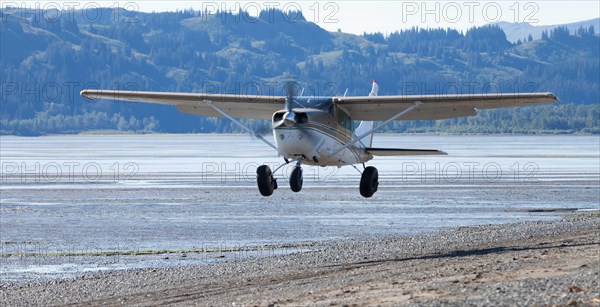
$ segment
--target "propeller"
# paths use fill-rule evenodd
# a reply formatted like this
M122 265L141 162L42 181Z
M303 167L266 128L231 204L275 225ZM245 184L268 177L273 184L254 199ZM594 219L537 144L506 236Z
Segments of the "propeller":
M288 81L285 86L286 95L285 102L285 108L286 112L283 117L283 123L288 127L293 127L296 122L296 115L293 111L293 105L295 101L295 97L297 96L298 83L292 81Z
M293 105L294 101L294 97L296 97L298 92L298 85L296 82L292 81L288 81L285 85L285 108L288 112L292 112Z

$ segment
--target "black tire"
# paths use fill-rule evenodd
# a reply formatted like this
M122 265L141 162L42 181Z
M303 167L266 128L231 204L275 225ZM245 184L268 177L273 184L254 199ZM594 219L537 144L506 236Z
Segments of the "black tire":
M301 167L294 167L294 168L290 176L290 187L293 192L300 192L302 188L303 184L303 173Z
M361 177L360 188L360 193L363 197L368 198L372 197L377 190L379 185L378 178L378 172L376 168L369 166L363 172Z
M257 168L257 184L261 195L266 196L271 196L276 187L276 183L271 170L267 165L263 165Z

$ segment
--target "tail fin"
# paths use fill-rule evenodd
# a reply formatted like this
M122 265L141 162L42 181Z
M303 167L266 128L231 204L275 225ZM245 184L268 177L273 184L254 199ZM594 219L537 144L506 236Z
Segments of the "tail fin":
M355 131L355 135L359 136L373 128L373 122L369 121L361 121L361 122ZM377 96L379 88L377 83L376 80L373 80L372 89L369 95L370 96ZM371 135L364 138L362 143L367 147L372 147L373 135L372 133Z
M376 80L373 80L372 89L370 94L368 95L371 96L377 96L378 94L379 87Z

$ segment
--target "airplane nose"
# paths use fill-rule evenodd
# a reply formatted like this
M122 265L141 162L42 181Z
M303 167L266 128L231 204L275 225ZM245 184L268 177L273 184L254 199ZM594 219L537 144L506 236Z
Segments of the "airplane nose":
M287 127L292 127L296 122L296 117L295 113L291 112L286 112L283 117L284 123Z

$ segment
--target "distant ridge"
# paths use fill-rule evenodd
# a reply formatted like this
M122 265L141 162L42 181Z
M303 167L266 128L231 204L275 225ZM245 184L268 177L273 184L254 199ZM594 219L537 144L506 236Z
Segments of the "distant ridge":
M572 33L581 27L588 28L592 25L597 34L600 30L600 18L596 18L589 20L576 22L567 24L547 25L542 25L538 26L527 23L522 23L500 22L494 24L498 25L505 33L508 40L514 43L520 39L522 41L531 35L533 39L540 39L543 31L548 31L557 27L565 27Z

